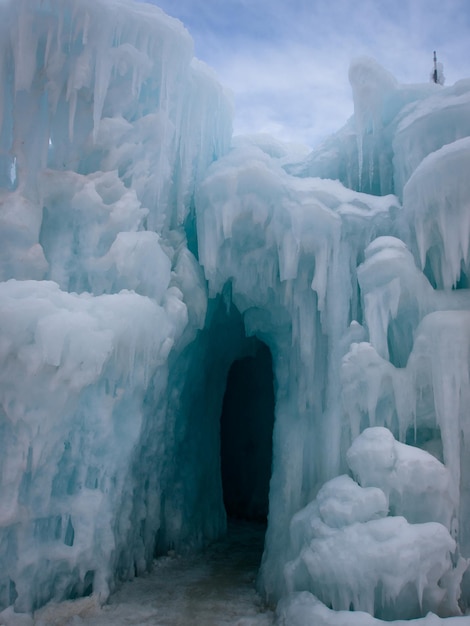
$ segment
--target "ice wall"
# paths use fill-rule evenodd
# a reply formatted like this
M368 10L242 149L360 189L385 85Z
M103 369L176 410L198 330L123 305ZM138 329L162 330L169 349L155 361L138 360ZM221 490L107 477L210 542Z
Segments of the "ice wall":
M292 172L298 175L337 179L348 187L376 195L394 193L402 200L404 187L413 172L426 156L447 145L470 134L470 81L465 79L445 88L434 83L410 85L399 84L391 74L371 58L359 58L351 63L349 75L353 94L355 110L354 115L345 127L329 138L302 163L292 167Z
M446 465L446 500L428 506L430 464L417 474L408 466L409 481L416 481L416 492L392 495L389 512L398 511L400 498L419 501L422 514L402 514L411 525L437 521L444 536L453 536L465 558L470 554L468 527L468 393L470 329L468 279L468 115L470 103L467 80L445 89L431 85L401 86L375 62L364 58L352 64L350 73L356 113L346 126L299 165L289 161L264 140L242 144L211 167L197 194L199 257L213 294L230 280L233 302L243 314L247 332L262 337L272 351L277 388L269 524L259 584L269 598L277 598L287 590L304 591L305 577L291 576L283 566L297 556L289 545L289 524L295 513L311 502L324 482L348 470L345 454L353 439L369 426L388 427L398 440L430 451ZM340 569L328 573L329 602L345 585ZM388 621L398 615L390 605L371 602L365 610L381 612ZM330 542L352 550L360 535L345 533ZM384 586L379 575L371 581L371 598ZM370 564L365 563L350 578L364 580ZM413 599L399 616L416 616L416 604ZM459 593L464 564L455 576ZM451 613L461 611L454 598ZM341 548L329 555L340 560ZM335 607L349 610L347 601ZM468 602L465 590L460 602ZM305 551L311 542L305 536ZM454 550L451 540L445 550Z
M207 296L202 272L186 245L185 226L190 232L193 190L209 164L228 149L231 133L231 101L206 67L194 59L192 40L182 24L152 6L117 0L11 0L0 4L0 186L0 380L0 608L14 603L17 611L31 610L52 599L72 598L93 592L104 601L117 578L127 578L146 569L154 557L156 545L191 541L196 545L220 532L225 522L219 487L214 486L209 519L187 523L195 506L187 505L186 522L168 524L171 508L190 488L171 483L178 456L173 432L176 397L184 395L186 357L182 351L205 323ZM217 467L217 454L199 464L201 481Z
M397 202L394 197L375 198L346 189L338 182L313 179L297 179L287 175L278 163L259 149L250 147L236 150L214 165L200 187L197 195L199 256L212 292L217 293L230 279L233 303L244 316L247 333L259 336L270 347L277 386L269 526L263 578L267 593L276 595L282 587L282 573L279 568L287 545L286 534L290 517L315 491L317 483L339 473L342 427L338 407L339 365L342 354L340 345L331 345L331 337L339 337L347 327L351 306L358 307L354 270L358 256L375 235L390 228L390 213ZM343 228L349 235L348 241L341 246Z

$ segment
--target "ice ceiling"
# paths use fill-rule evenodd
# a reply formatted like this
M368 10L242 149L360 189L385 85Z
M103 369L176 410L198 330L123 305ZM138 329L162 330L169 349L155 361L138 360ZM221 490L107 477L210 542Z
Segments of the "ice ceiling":
M369 59L356 60L349 69L356 111L348 124L305 159L268 136L231 138L231 101L209 69L193 58L192 40L182 25L154 7L125 0L8 0L0 4L0 280L0 607L26 613L48 602L94 593L103 603L118 581L144 572L159 552L195 550L225 531L228 513L269 520L259 582L262 593L272 602L282 597L277 616L286 624L346 624L343 611L363 625L422 616L431 611L445 617L464 611L470 598L466 572L470 548L470 290L470 80L445 88L435 84L400 86L388 72Z

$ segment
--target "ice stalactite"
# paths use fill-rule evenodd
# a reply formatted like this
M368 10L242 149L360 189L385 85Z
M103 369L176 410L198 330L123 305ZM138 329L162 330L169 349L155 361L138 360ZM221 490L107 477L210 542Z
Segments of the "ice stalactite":
M164 520L163 503L173 442L163 439L171 409L170 380L181 392L182 382L169 365L170 354L180 353L204 325L208 298L200 267L186 247L183 225L190 210L192 192L209 164L228 149L231 133L231 101L206 67L193 61L193 42L181 23L148 4L59 0L18 1L1 3L0 73L2 79L0 144L1 226L1 440L0 607L15 603L16 610L32 610L48 601L94 593L104 602L117 580L142 572L151 564Z

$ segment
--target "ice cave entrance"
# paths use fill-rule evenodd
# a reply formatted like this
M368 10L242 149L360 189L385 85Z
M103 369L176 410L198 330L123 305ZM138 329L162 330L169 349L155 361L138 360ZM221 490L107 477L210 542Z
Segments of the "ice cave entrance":
M222 408L220 430L221 466L224 506L229 519L238 519L266 523L267 519L269 499L269 487L272 465L272 443L275 399L274 392L272 358L270 349L261 341L256 338L252 355L233 361L229 370Z

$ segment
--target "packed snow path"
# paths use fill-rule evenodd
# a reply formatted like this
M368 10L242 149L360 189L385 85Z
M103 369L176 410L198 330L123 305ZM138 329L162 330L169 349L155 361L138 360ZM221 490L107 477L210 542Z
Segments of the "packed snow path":
M255 589L255 581L262 554L265 528L262 524L231 522L226 537L208 547L202 554L185 557L170 556L157 559L152 572L123 585L110 599L110 603L97 612L93 611L87 616L82 614L79 623L96 626L142 625L169 626L267 626L273 624L273 613L266 607ZM78 618L70 616L67 621L74 625ZM51 623L56 622L52 616Z

